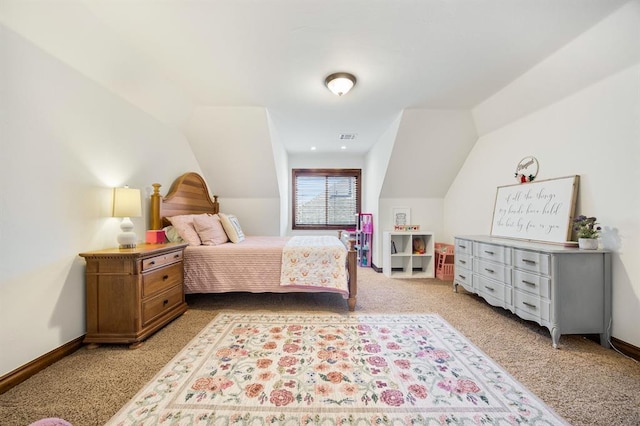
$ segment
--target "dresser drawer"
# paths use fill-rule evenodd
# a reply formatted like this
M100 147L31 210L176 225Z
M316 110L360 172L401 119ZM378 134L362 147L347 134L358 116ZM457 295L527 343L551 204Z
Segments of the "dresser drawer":
M473 265L472 262L471 256L464 254L456 254L454 257L454 263L456 268L460 267L463 268L467 269L471 269Z
M514 265L516 268L541 274L546 275L550 275L550 255L533 251L515 249L514 252Z
M473 270L478 274L498 281L505 284L510 285L511 283L511 268L499 263L492 262L476 259L474 259L474 266Z
M471 271L463 267L460 267L456 264L454 272L454 283L457 284L463 285L463 287L469 291L472 291L473 287L473 275Z
M465 254L471 256L473 253L473 244L471 241L460 239L455 239L455 255L458 256L462 254Z
M517 314L526 319L535 320L539 322L542 320L547 322L550 321L550 302L534 295L523 292L517 289L514 294L514 307Z
M475 256L482 259L491 260L496 262L503 263L509 265L511 264L511 251L507 247L490 244L482 243L476 243L474 246L474 250Z
M474 283L476 284L475 288L481 296L487 300L490 304L507 308L511 306L512 288L494 280L480 276L476 276Z
M522 291L548 299L550 298L550 278L548 277L516 270L515 269L513 274L514 280L513 284L515 288L522 290Z
M183 290L181 285L177 285L169 289L169 290L154 297L144 300L142 304L142 317L143 327L147 325L151 321L180 304L183 300Z
M179 284L181 286L183 282L183 263L179 262L172 265L143 274L142 281L142 297L144 298L152 296L169 288Z
M153 269L172 263L177 262L182 260L183 256L182 250L177 251L156 256L145 259L143 259L142 264L142 270L147 271Z

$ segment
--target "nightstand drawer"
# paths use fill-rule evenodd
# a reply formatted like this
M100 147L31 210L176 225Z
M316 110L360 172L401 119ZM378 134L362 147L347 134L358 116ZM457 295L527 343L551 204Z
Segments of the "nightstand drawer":
M147 273L143 275L142 296L144 298L152 296L178 284L182 285L183 281L183 263L179 262L169 266Z
M142 261L142 270L147 271L153 269L172 263L177 262L182 260L183 256L183 251L175 251L175 252L163 254L158 256L147 258Z
M151 321L182 302L183 298L183 290L181 285L172 288L167 291L147 300L143 301L142 306L142 316L143 328Z

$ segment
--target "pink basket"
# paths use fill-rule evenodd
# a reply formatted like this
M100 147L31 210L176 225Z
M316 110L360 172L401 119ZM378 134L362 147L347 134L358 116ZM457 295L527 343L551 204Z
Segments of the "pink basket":
M453 280L454 276L454 246L450 244L438 243L434 243L434 249L436 256L436 278L443 280Z

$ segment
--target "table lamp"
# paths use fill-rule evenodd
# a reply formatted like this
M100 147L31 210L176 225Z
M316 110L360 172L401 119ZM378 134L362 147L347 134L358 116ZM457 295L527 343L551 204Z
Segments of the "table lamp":
M137 238L135 232L133 232L134 226L129 217L141 217L141 194L139 189L130 188L126 186L122 188L114 188L113 203L113 217L119 217L123 218L120 227L122 232L118 235L117 239L120 248L136 248Z

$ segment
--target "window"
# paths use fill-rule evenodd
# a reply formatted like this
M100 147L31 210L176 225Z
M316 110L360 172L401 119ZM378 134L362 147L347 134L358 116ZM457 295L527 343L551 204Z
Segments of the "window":
M292 229L312 229L316 230L329 229L341 229L355 227L356 223L356 214L360 212L361 200L360 181L361 169L292 169L293 204Z

